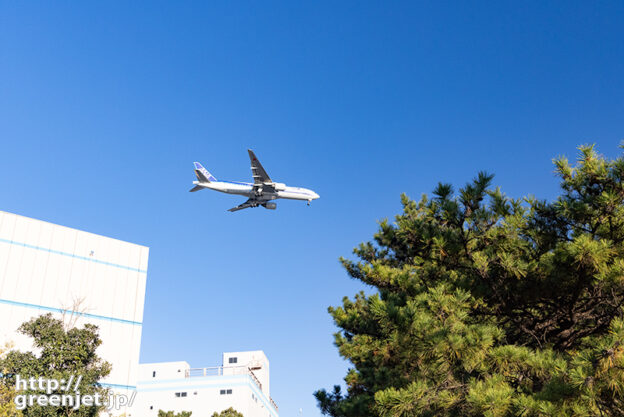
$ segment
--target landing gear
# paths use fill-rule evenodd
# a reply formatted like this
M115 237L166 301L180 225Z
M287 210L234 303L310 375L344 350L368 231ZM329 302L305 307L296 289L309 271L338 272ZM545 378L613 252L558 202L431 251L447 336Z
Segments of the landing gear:
M311 200L307 200L307 206L311 206L310 205Z

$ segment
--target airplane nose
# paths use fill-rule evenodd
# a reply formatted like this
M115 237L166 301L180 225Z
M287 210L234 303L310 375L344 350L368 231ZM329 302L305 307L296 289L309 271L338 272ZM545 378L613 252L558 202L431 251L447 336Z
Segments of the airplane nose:
M319 194L318 194L315 192L313 192L314 199L316 199L320 198Z

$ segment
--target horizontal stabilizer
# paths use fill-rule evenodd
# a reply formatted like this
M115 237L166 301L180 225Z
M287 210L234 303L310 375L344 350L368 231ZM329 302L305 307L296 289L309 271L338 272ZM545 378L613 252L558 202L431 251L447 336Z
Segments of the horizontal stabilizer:
M196 185L196 186L192 188L192 189L188 191L191 192L195 192L203 189L206 188L199 185Z

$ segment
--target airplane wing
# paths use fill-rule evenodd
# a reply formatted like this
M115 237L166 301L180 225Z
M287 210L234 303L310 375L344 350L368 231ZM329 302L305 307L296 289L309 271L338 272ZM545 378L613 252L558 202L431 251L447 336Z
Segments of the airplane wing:
M270 178L264 169L252 150L248 149L251 165L252 175L254 179L254 184L263 184L272 182Z
M260 204L254 199L250 199L239 205L230 209L228 209L229 212L233 212L248 208L255 207L256 207Z

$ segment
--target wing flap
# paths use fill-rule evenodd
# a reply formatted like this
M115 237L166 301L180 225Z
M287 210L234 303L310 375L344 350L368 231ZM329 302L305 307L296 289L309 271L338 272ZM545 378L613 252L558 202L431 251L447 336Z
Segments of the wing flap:
M248 200L241 204L228 210L229 212L233 212L248 208L255 207L256 207L260 204L255 200L251 199L248 199Z

